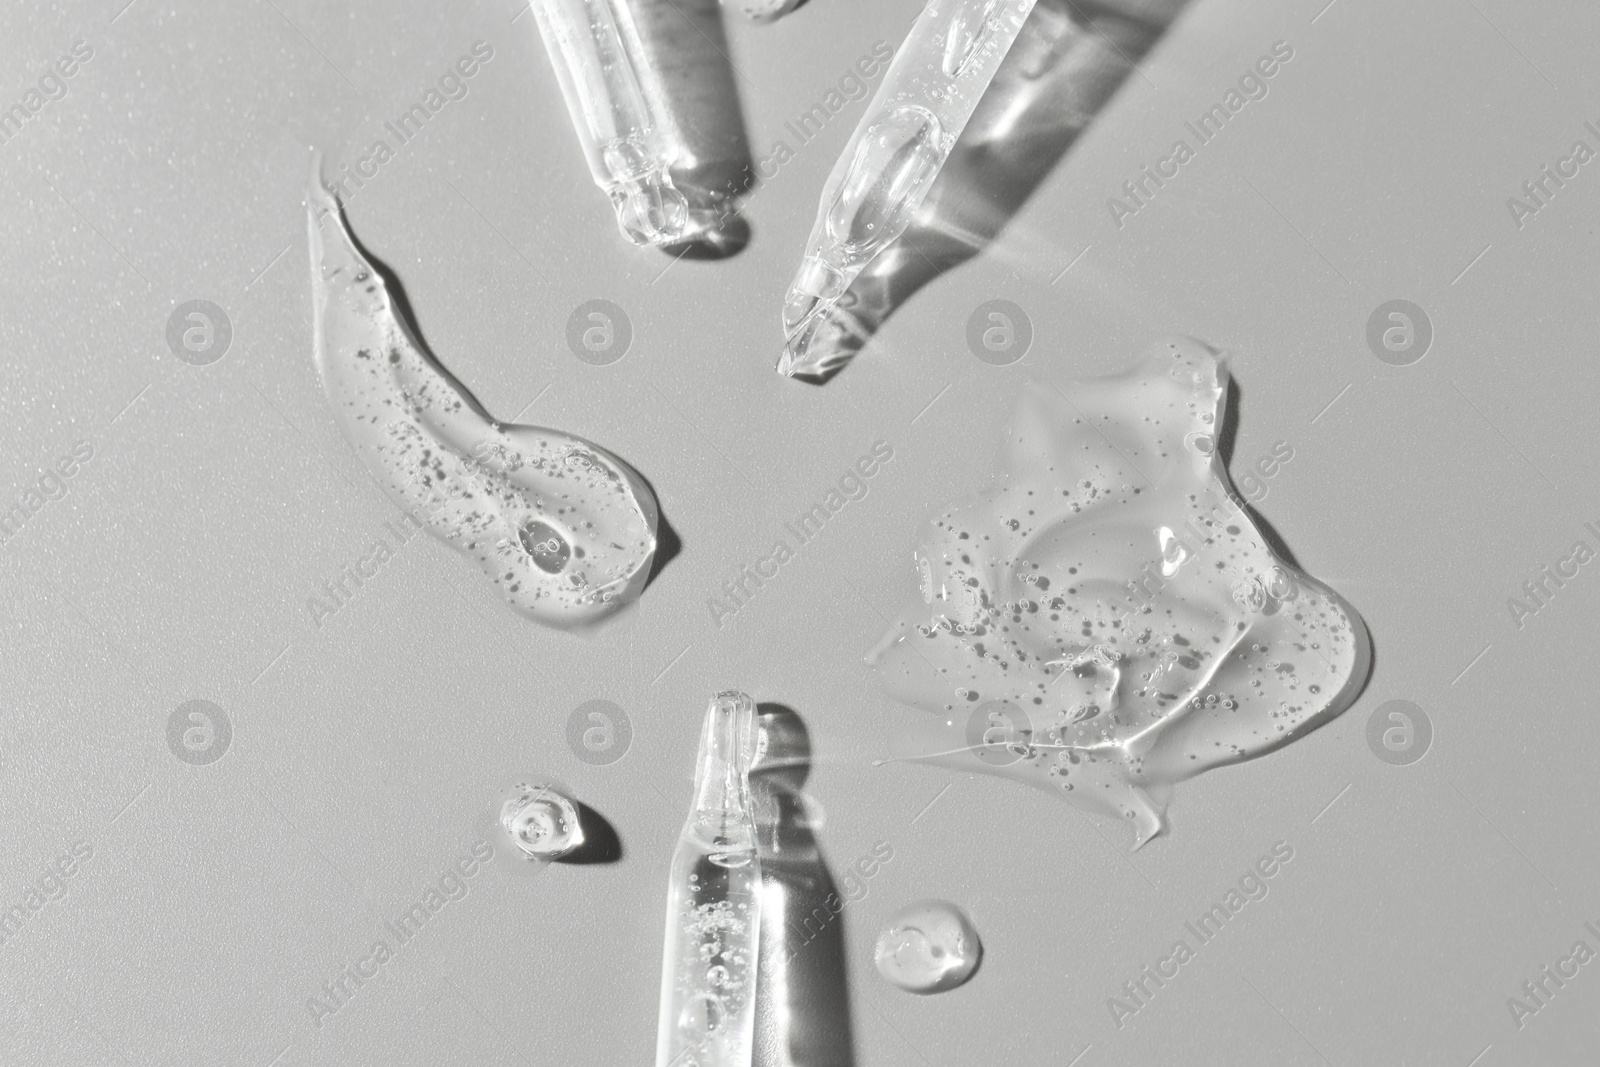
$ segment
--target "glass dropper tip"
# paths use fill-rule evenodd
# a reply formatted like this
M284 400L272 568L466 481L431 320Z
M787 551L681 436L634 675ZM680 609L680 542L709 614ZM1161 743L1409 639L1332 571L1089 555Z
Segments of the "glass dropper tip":
M723 779L732 788L737 781L747 778L757 756L758 742L758 721L756 705L750 696L737 690L726 690L710 699L702 736L702 768Z
M779 373L789 377L803 372L809 360L809 350L819 331L826 325L839 301L845 295L855 271L848 273L826 260L826 251L806 256L786 295L783 313L785 348L777 367Z
M648 172L613 185L608 191L621 232L631 243L641 246L658 246L674 244L684 239L690 215L688 202L682 192L676 188L665 169Z

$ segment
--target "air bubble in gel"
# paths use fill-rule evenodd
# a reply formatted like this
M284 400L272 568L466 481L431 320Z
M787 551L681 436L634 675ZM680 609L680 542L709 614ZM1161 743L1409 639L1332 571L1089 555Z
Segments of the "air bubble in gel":
M982 951L979 938L969 918L956 906L941 900L923 900L908 906L897 913L878 937L874 954L875 965L883 977L900 988L919 994L931 994L955 988L966 982L978 965Z
M498 422L430 353L398 311L385 279L355 244L338 203L314 174L308 203L316 364L339 428L391 499L430 533L475 560L515 610L544 625L569 630L589 628L637 598L648 579L656 547L658 504L642 478L619 458L586 440L557 430Z
M583 845L585 839L576 804L554 784L535 780L524 780L503 791L495 821L503 840L524 857L536 861L552 861L570 854Z

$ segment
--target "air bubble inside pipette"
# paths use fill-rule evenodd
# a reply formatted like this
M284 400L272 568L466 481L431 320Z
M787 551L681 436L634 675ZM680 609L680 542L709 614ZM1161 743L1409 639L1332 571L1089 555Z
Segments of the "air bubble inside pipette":
M659 83L647 60L628 5L607 0L533 0L533 13L594 181L610 198L620 229L630 242L641 245L668 245L684 240L690 221L689 203L668 174L679 150L652 110L650 96L653 90L659 98Z
M1035 0L931 0L912 28L827 183L802 263L786 297L784 311L785 351L778 364L779 373L792 374L808 364L809 347L823 335L831 311L866 264L903 233L912 220L1031 9Z
M755 703L744 693L724 692L712 699L704 720L697 762L694 800L680 836L669 879L656 1067L749 1067L753 1049L755 992L759 943L761 874L748 776L760 747Z

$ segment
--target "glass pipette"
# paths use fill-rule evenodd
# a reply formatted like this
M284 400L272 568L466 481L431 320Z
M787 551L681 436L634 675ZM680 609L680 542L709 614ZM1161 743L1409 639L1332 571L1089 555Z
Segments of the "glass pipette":
M674 855L669 882L656 1067L749 1067L752 1058L760 915L761 874L748 776L758 750L758 724L755 704L748 695L728 690L711 699L702 730L694 788L694 800Z
M906 37L872 101L828 179L804 259L786 297L784 309L785 349L777 367L786 376L805 363L805 353L828 313L867 263L906 229L1034 5L1034 0L931 0Z
M595 181L612 202L620 228L629 241L639 245L664 245L681 241L688 221L688 204L667 173L676 153L672 139L655 117L649 104L652 72L645 60L634 20L624 0L533 0L532 8L576 132Z

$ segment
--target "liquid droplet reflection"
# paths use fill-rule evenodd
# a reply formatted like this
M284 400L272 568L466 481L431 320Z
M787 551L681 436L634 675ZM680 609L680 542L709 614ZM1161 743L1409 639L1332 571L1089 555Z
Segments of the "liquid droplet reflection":
M909 105L899 108L866 133L857 146L857 155L826 216L828 234L838 242L849 263L858 264L868 260L906 226L918 200L914 195L934 179L942 159L939 151L941 135L939 119L922 107Z
M968 917L955 905L939 900L923 900L908 906L897 913L879 936L873 957L881 976L903 989L920 994L937 993L958 987L968 980L978 965L982 951L980 940Z
M583 845L584 835L576 804L552 783L525 779L503 791L497 814L497 825L503 836L519 853L530 860L548 862L568 855Z
M567 541L548 524L535 520L529 520L522 527L519 533L522 545L538 568L548 574L557 574L563 570L571 556L571 548Z

